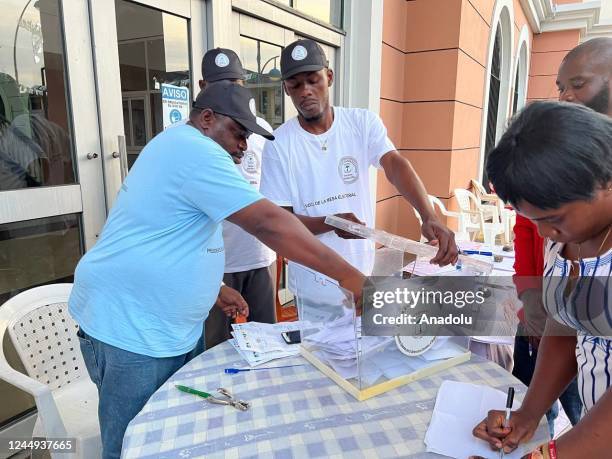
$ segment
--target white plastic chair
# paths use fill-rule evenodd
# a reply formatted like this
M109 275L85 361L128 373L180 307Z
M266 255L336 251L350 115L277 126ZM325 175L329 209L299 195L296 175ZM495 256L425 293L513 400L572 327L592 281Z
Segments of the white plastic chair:
M506 208L505 203L495 194L491 193L487 193L483 185L479 181L472 179L471 184L476 198L482 202L485 209L490 205L497 206L497 213L499 217L499 221L504 229L504 243L507 244L511 243L512 231L516 218L516 213L514 210ZM487 216L485 215L485 221ZM497 222L494 219L493 222Z
M473 241L476 234L482 233L483 237L484 243L488 245L495 245L496 236L504 233L504 228L499 219L497 208L493 206L483 206L473 193L467 190L459 188L454 190L454 194L459 206L461 215L460 224L460 232L465 232L471 235ZM492 216L492 222L485 222L485 216L488 210ZM486 209L483 207L489 207L492 209Z
M488 193L482 184L482 183L474 179L470 179L471 186L474 191L475 196L483 203L489 203L497 206L501 200L496 194L492 193Z
M441 200L434 196L428 194L428 198L430 203L434 209L438 208L440 212L443 216L454 218L461 222L461 214L457 212L448 211L444 205ZM467 232L461 230L461 227L459 231L455 233L455 241L467 240L470 238ZM422 227L423 222L421 216L417 210L413 206L413 210L418 221ZM427 242L426 238L421 235L420 242Z
M101 457L102 451L98 418L98 395L96 387L89 377L81 353L78 338L76 334L78 327L67 312L67 303L73 284L53 284L35 288L21 293L5 302L0 308L0 342L1 344L7 331L13 345L26 370L27 376L8 365L3 349L0 345L0 379L32 395L36 403L38 414L33 436L53 439L76 438L76 452L68 454L50 453L53 458L82 458L91 459Z
M461 219L461 214L458 212L448 211L442 201L436 197L431 195L428 195L430 202L435 209L437 207L442 215L445 216L457 219L459 223ZM462 230L459 226L459 230L455 234L455 241L462 241L469 240L469 234Z

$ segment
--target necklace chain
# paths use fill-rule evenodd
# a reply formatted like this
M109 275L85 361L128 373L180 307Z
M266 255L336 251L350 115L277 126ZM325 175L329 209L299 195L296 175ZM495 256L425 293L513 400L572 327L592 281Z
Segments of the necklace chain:
M597 257L600 253L610 234L612 230L612 226L611 224L608 228L606 235L602 241L595 255ZM581 251L581 249L582 243L578 243L578 263L582 262Z
M327 147L328 137L326 137L323 141L318 137L320 136L316 135L317 141L319 142L322 151L327 151Z

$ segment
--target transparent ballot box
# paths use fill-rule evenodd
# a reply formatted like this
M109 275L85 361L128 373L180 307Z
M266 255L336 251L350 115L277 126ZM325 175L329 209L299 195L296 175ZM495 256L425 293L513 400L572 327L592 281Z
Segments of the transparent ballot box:
M469 338L464 337L386 336L366 336L362 334L361 318L356 309L352 293L339 286L335 281L299 265L294 265L295 297L299 318L304 324L301 334L301 354L312 364L358 400L364 400L469 360ZM395 258L392 253L388 253L389 259Z
M334 215L330 215L325 218L325 223L336 228L360 237L374 242L386 248L400 252L413 254L419 257L426 257L430 259L434 257L438 251L437 247L408 239L385 231L372 228L366 226ZM458 258L458 264L466 274L477 275L487 275L491 273L493 269L492 263L460 254Z

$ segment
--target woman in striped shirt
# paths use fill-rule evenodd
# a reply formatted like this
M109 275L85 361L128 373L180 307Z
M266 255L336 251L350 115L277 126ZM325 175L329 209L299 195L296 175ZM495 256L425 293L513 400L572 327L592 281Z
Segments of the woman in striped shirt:
M610 296L612 267L612 119L581 106L555 102L535 102L527 107L514 121L487 160L487 173L499 196L536 224L539 232L546 239L543 287L543 300L548 316L533 378L521 407L513 412L507 427L503 427L504 412L494 411L474 429L474 435L489 442L493 448L509 452L532 436L541 418L577 374L584 415L578 424L544 449L560 459L612 457L612 393L610 389L612 368L612 305Z

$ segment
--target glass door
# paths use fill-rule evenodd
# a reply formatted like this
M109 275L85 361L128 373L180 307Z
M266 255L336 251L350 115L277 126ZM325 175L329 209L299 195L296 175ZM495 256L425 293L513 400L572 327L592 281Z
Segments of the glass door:
M113 51L118 55L122 101L123 126L125 135L128 167L132 166L145 144L164 129L163 107L168 101L163 97L162 85L191 89L189 35L189 23L188 19L134 2L123 0L115 0L115 18L117 34L117 44Z
M150 114L149 100L145 95L132 93L124 95L122 99L123 109L123 117L128 166L130 169L143 147L151 137L151 118Z
M72 282L75 266L86 248L94 244L105 219L105 200L94 83L86 3L57 0L0 0L4 23L0 31L0 307L9 298L26 289L49 283ZM0 381L0 430L34 409L33 401L24 393ZM18 369L22 367L10 343L5 339L4 350L10 362Z

